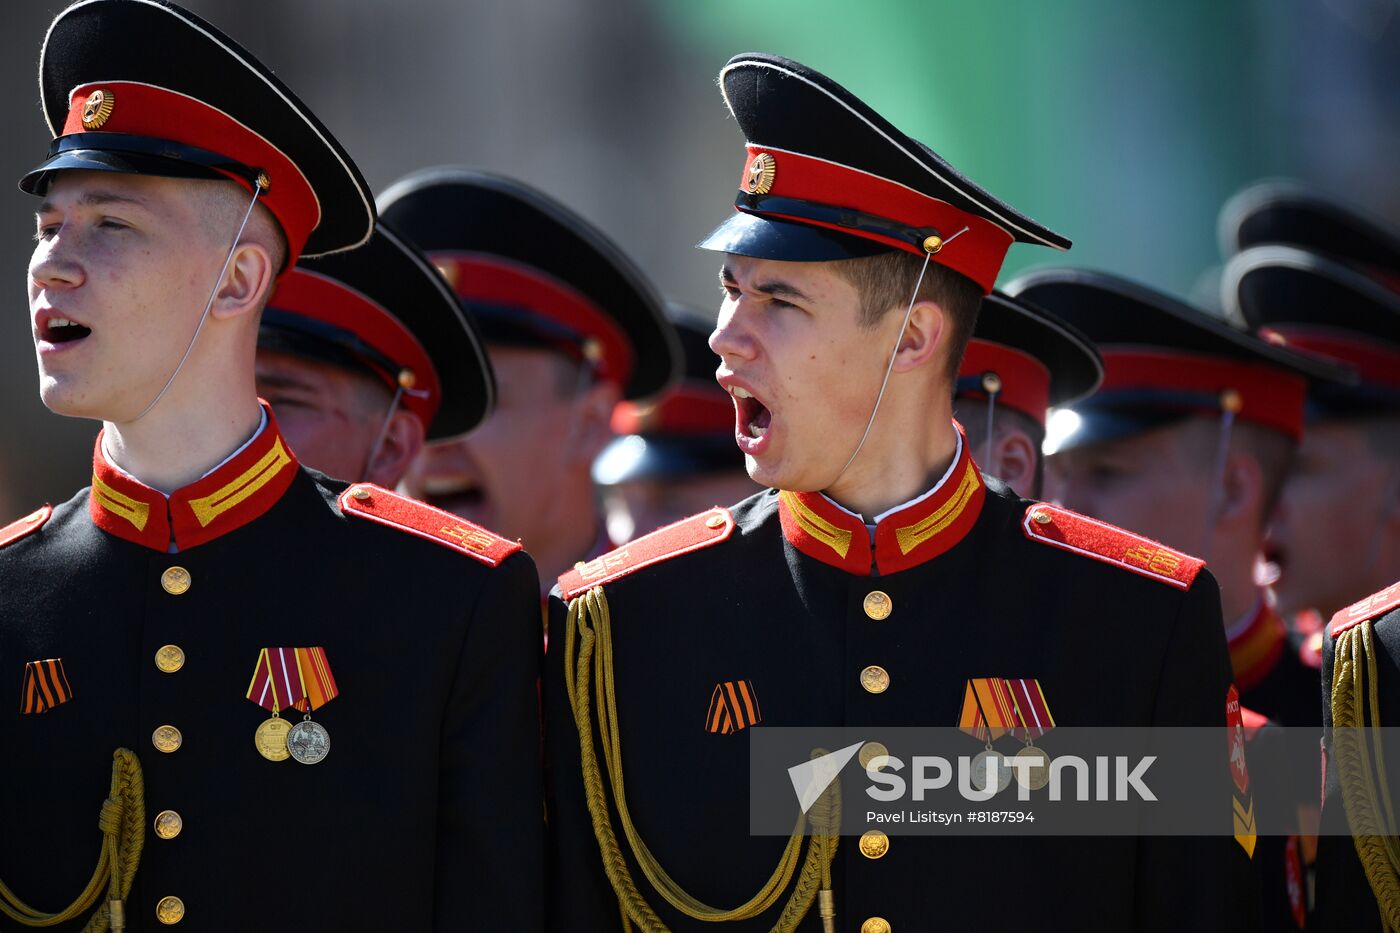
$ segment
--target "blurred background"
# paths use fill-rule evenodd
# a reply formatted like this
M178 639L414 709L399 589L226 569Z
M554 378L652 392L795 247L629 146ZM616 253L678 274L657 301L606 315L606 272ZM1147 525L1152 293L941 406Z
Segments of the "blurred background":
M901 0L182 0L272 66L339 136L377 192L410 169L457 162L513 174L556 196L610 232L670 297L717 308L716 260L691 246L730 211L743 160L742 140L724 108L714 78L730 54L753 49L785 54L828 73L989 190L1076 241L1067 257L1014 245L1003 278L1033 264L1064 260L1119 272L1179 293L1210 298L1210 270L1219 260L1216 213L1229 194L1259 177L1291 176L1400 222L1400 0L1178 0L1172 3L1124 3L1119 0L1003 0L997 3ZM33 201L9 183L42 157L49 140L37 102L36 65L44 30L65 3L18 0L8 5L0 47L0 268L10 269L9 298L0 317L0 525L46 501L62 501L87 482L96 424L54 417L39 403L23 276L31 245Z

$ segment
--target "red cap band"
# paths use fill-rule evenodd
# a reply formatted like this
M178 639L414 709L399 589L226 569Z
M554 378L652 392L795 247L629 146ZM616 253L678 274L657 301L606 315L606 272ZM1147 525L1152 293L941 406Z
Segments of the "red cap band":
M284 275L268 303L268 307L298 315L348 331L379 353L412 372L412 383L403 394L401 404L419 416L425 428L431 425L442 400L442 394L439 376L425 348L400 320L386 309L363 294L334 279L297 267ZM384 374L392 381L391 388L398 388L401 372Z
M633 369L633 350L625 334L604 311L582 294L565 283L537 269L501 258L482 254L434 252L431 259L459 297L465 300L521 308L559 324L583 338L597 340L600 350L597 373L600 378L625 385Z
M1235 417L1283 432L1295 440L1301 439L1307 383L1304 378L1270 365L1185 353L1115 351L1103 350L1105 376L1099 392L1122 390L1171 390L1212 395L1220 398L1223 407L1226 392L1237 392L1240 405Z
M1364 381L1400 389L1400 348L1322 328L1288 325L1260 328L1259 337L1274 344L1350 365Z
M1049 403L1051 379L1049 370L1041 361L1023 352L1001 344L974 338L970 340L959 372L959 377L979 377L992 372L1000 379L1001 387L997 397L997 404L1011 408L1028 416L1044 427ZM974 388L958 395L980 399L987 398L986 390Z
M271 185L259 195L259 200L277 219L287 240L289 252L286 269L294 265L312 231L320 223L321 209L312 187L295 163L259 134L222 111L187 95L147 84L125 82L83 84L71 91L69 113L60 134L129 134L169 140L213 152L265 173ZM84 127L83 112L89 96L100 89L111 101L110 111L97 130ZM230 175L230 179L251 190L247 180Z
M952 204L921 193L902 184L846 166L784 150L749 145L739 190L813 202L854 210L916 228L933 228L946 244L933 255L933 261L952 269L979 284L989 294L1014 237L1007 231L981 216L960 210ZM920 245L862 230L764 211L752 211L765 216L772 216L824 227L892 246L922 257L928 254ZM748 186L752 161L763 152L773 159L771 185L766 191L756 192Z

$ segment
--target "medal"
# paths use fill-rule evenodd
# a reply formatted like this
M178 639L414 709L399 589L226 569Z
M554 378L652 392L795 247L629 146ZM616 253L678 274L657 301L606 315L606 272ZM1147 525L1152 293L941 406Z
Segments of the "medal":
M317 764L329 753L330 741L327 729L311 719L311 712L338 696L338 690L323 647L289 648L262 648L259 655L246 697L271 712L273 716L261 724L255 733L255 746L261 755L271 761L283 761L290 757L303 764ZM279 716L283 708L299 710L305 714L301 722L293 724Z
M309 765L318 763L326 757L330 748L330 741L328 733L320 724L312 720L308 714L303 720L291 728L286 740L287 748L292 758L300 763Z
M973 788L979 792L985 792L989 786L989 770L995 761L996 773L996 785L993 794L1000 793L1008 787L1012 778L1011 768L1004 755L988 745L986 749L971 760L971 769L970 782Z
M1024 764L1017 767L1014 773L1015 779L1024 787L1030 790L1040 790L1049 784L1051 758L1045 751L1032 744L1027 744L1018 754L1021 759L1033 758L1037 761L1027 769Z
M272 717L261 723L256 729L254 740L256 749L262 756L270 761L283 761L290 757L288 738L292 726L278 714L274 713Z
M1038 760L1022 778L1023 769L1018 769L1015 773L1016 780L1029 790L1040 790L1049 783L1051 757L1046 752L1034 745L1034 741L1049 732L1055 724L1037 678L1014 678L1007 682L1016 706L1016 716L1018 724L1011 732L1025 743L1025 748L1019 753L1022 758L1030 757Z

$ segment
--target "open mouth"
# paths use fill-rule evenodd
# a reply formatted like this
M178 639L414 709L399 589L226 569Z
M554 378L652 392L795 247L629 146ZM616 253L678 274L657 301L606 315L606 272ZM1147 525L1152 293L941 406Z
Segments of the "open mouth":
M741 387L735 386L729 389L736 402L736 421L738 430L748 437L756 440L765 437L771 425L772 415L768 408L756 397Z
M53 344L66 344L86 337L91 334L91 329L71 319L63 317L50 317L39 322L38 331L40 340Z

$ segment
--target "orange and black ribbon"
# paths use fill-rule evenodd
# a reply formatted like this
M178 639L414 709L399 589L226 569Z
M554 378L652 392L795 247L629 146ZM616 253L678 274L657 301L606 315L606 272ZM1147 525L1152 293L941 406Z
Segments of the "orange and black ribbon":
M750 680L720 682L713 690L705 725L707 733L730 734L761 722L762 718L756 694Z
M21 714L40 714L66 702L74 695L67 678L62 659L47 659L26 662L21 694L20 708Z

